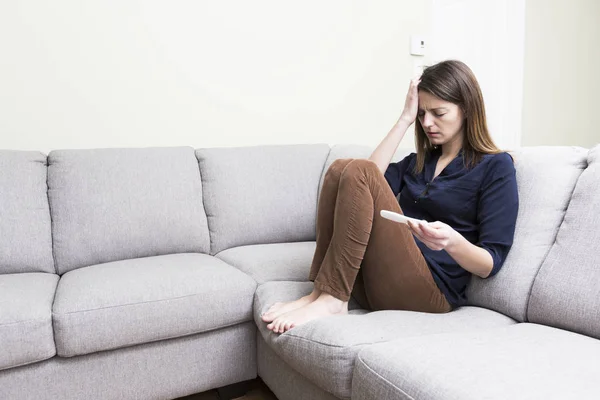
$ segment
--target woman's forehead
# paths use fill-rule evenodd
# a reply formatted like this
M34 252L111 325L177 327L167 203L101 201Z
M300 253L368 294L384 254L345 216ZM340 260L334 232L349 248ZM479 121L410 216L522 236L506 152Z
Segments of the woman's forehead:
M453 103L440 99L432 94L424 91L419 91L419 108L427 110L429 109L444 108L450 108L455 105Z

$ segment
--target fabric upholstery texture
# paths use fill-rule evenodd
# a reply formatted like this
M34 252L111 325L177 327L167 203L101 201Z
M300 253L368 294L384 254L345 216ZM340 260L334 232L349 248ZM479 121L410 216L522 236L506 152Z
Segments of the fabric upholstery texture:
M24 272L44 272L51 273L55 272L52 250L51 223L46 184L47 172L47 157L42 153L30 151L16 151L0 150L0 274L6 274Z
M193 149L187 147L173 148L67 150L53 151L49 154L48 181L48 193L51 209L54 254L58 271L61 275L74 269L96 264L133 258L190 252L209 253L209 236L202 201L202 189L199 171Z
M211 242L211 255L233 247L256 244L309 241L315 241L315 223L319 178L329 151L329 145L263 146L240 148L222 148L200 149L196 151L202 177L204 202L209 225Z
M242 246L228 249L216 254L217 258L221 259L231 265L255 279L259 285L269 281L307 281L312 260L316 246L316 242L297 242L295 243L282 243Z
M222 328L252 320L252 305L256 284L253 279L220 260L206 254L178 254L107 263L75 270L64 275L59 283L53 308L55 340L58 354L63 357L68 357L188 335Z
M588 335L600 339L600 213L600 145L590 150L588 157L589 166L581 175L576 186L554 245L544 262L534 282L528 312L529 321L552 326Z
M11 368L47 359L53 357L56 353L53 334L51 309L58 280L58 275L45 273L0 274L0 369Z
M256 292L254 304L254 318L261 334L268 346L290 366L324 390L342 399L350 399L352 375L356 356L363 347L376 343L388 341L403 337L410 337L445 332L462 332L514 324L513 320L497 312L475 307L463 307L447 314L436 314L401 311L382 311L369 313L365 310L352 310L350 315L329 317L312 321L294 328L283 334L275 334L268 330L265 323L259 318L275 302L293 300L309 293L312 289L312 282L270 282L259 286Z
M549 327L533 324L523 323L501 328L453 334L446 334L408 338L366 348L359 353L353 384L353 399L359 400L400 399L420 400L539 399L551 400L574 399L596 400L600 391L600 383L597 378L600 374L600 342L588 337Z
M268 330L260 315L276 302L294 300L311 292L313 285L307 278L315 248L316 210L323 176L333 161L340 158L368 158L374 149L366 146L320 144L211 149L175 148L61 150L45 155L38 152L0 151L0 399L161 399L181 397L260 376L281 400L470 399L597 399L600 392L600 260L600 145L588 151L578 147L532 147L514 151L520 200L515 243L501 272L488 280L474 277L468 291L470 305L446 314L364 310L351 298L348 315L318 319L277 335ZM409 151L399 149L392 161L401 160Z
M254 322L249 322L210 332L110 351L106 351L78 357L67 358L55 357L46 362L0 371L0 399L13 400L77 400L86 399L119 400L127 399L152 400L172 399L255 378L256 374L256 328Z
M269 347L261 336L257 334L257 364L258 374L276 396L278 400L337 400L338 398L322 390L309 380L291 368L280 358Z
M474 276L468 288L469 304L489 308L505 314L521 322L526 320L527 304L535 276L554 242L576 183L586 165L587 150L579 147L539 147L523 148L514 154L519 194L519 211L513 245L501 270L496 276L484 279Z

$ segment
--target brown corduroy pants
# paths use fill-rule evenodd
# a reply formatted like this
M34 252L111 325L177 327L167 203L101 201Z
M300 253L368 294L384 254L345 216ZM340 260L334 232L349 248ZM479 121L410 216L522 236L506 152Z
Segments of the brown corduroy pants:
M362 307L377 310L389 309L441 313L450 311L451 307L433 279L428 266L410 231L406 225L382 218L378 213L383 209L402 213L400 206L383 175L374 162L363 159L341 159L334 162L326 172L318 204L317 222L317 243L309 277L317 289L347 302L352 294Z

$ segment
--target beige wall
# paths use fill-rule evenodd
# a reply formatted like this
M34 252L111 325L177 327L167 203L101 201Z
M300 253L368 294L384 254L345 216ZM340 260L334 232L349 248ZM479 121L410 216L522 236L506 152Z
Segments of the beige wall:
M413 57L408 54L408 36L413 33L430 34L431 0L328 1L280 2L275 0L203 2L193 0L167 1L108 0L101 2L22 0L0 2L0 148L49 150L59 148L184 145L200 147L322 142L376 145L394 123L402 107L408 80L413 76ZM600 142L600 114L598 110L600 86L600 0L527 0L522 127L522 145L591 145ZM400 147L412 147L412 133L408 134Z
M60 148L184 145L200 147L290 143L360 143L375 145L384 137L401 112L408 83L413 74L413 60L408 51L409 34L428 32L430 1L394 0L370 2L341 0L289 2L274 1L118 0L83 2L76 0L22 0L0 2L0 148L48 150ZM412 147L412 135L408 135L401 147Z
M576 145L589 147L600 142L600 0L526 0L524 84L522 124L522 145Z

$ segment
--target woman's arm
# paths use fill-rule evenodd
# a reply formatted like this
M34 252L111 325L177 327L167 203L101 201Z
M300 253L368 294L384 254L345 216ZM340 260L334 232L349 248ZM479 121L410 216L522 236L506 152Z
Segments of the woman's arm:
M410 229L424 244L433 250L444 250L464 269L482 278L495 275L501 268L513 243L518 211L518 191L515 168L511 157L506 153L501 153L494 156L488 167L477 205L477 219L479 234L477 245L470 243L458 232L448 225L438 221L430 223L409 223Z
M433 250L444 250L464 269L482 278L488 277L493 268L493 259L490 253L486 250L469 242L458 232L448 225L438 221L430 223L421 223L417 224L409 221L408 224L413 234L427 246Z
M399 119L386 136L370 156L369 160L375 162L381 172L385 172L398 146L405 134L408 128L416 119L418 108L418 85L420 81L417 77L411 81L407 95L404 109Z
M468 242L460 233L456 232L455 238L445 249L450 256L464 269L482 278L487 278L493 269L493 259L490 253L483 248Z
M395 152L411 123L410 123L400 118L398 121L374 151L368 159L372 161L377 165L380 171L384 174L388 167Z

